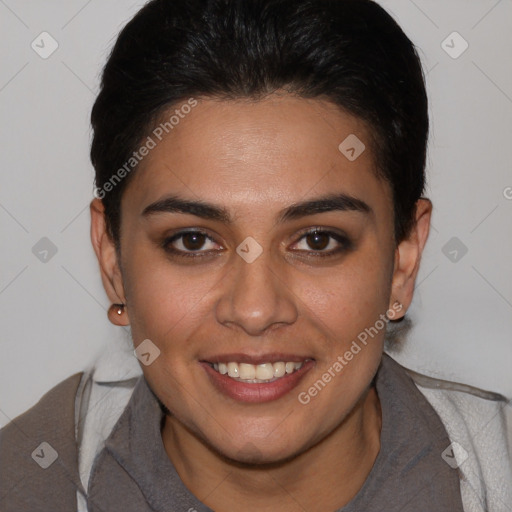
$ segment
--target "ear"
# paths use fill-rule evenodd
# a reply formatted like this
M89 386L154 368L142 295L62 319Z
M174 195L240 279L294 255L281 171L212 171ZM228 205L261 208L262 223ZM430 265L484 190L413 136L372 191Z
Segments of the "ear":
M104 205L100 199L96 198L90 203L91 225L91 241L99 263L103 285L109 299L114 304L126 304L126 300L120 264L113 240L110 237L106 226ZM123 326L129 325L129 321L127 307L125 307L122 315L111 314L109 309L109 320L116 325Z
M390 310L398 300L402 305L401 309L403 317L410 306L413 296L416 278L419 270L422 253L429 235L432 210L432 204L430 200L425 198L421 198L416 202L415 222L408 237L399 244L395 251L395 261L392 284Z

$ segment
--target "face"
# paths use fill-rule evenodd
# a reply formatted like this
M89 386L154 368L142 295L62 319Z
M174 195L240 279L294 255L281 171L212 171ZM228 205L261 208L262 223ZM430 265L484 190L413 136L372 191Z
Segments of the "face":
M141 365L148 383L178 423L220 453L237 460L277 461L301 453L339 427L367 390L381 360L386 312L402 317L393 305L397 297L404 305L408 298L392 296L399 287L398 251L393 240L393 206L389 186L376 176L367 128L361 121L344 113L328 102L276 95L261 101L202 100L163 137L142 161L124 193L121 206L121 261L116 261L109 275L119 301L124 300L135 346L148 339L161 351L150 365ZM340 144L352 133L367 147L354 161L339 150Z

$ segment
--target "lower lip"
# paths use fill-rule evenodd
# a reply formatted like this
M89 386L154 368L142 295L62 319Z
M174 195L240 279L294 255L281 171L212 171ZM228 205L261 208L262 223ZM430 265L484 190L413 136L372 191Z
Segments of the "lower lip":
M200 363L203 367L216 389L225 395L237 401L251 403L261 403L273 401L283 397L297 387L299 383L305 375L314 365L314 361L311 360L304 363L302 367L291 374L288 374L272 382L264 383L255 383L249 384L242 381L235 380L226 375L221 374L215 370L207 363Z

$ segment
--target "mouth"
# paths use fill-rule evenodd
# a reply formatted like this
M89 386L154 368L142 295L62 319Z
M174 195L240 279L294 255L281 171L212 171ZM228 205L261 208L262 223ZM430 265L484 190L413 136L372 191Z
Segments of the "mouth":
M255 365L255 364L235 362L222 363L209 363L212 368L221 375L225 375L234 380L250 384L261 383L268 383L273 382L287 375L290 375L301 369L310 359L299 362L287 361L289 362L279 361L274 363L270 362Z
M315 360L310 358L302 358L286 356L262 357L257 358L254 362L250 362L251 358L247 356L230 356L207 361L200 361L215 388L222 394L239 402L260 403L279 399L293 390L307 373L315 364Z

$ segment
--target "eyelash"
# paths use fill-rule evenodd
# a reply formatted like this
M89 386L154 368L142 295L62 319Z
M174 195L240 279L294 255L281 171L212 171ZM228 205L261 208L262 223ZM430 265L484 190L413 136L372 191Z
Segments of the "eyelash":
M311 257L319 257L324 258L329 257L333 257L352 248L352 243L347 237L338 233L318 228L314 228L302 233L296 244L310 235L319 234L326 235L335 240L341 245L338 248L327 252L318 250L307 251ZM188 230L177 233L172 236L165 239L162 244L163 249L168 253L181 258L193 258L204 257L204 254L211 251L194 251L188 252L171 248L171 244L189 234L202 235L212 242L214 242L213 238L205 232L201 230ZM297 252L305 252L300 250Z

